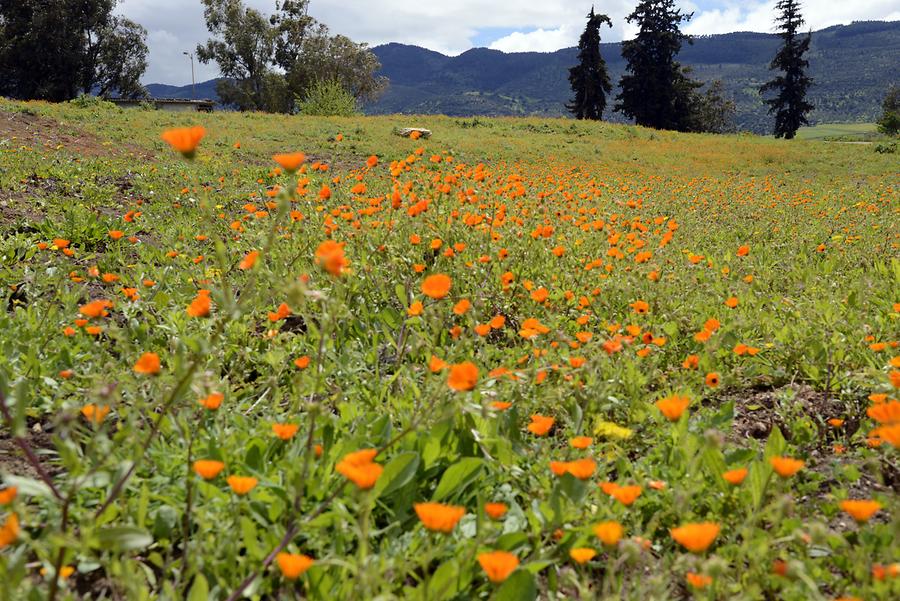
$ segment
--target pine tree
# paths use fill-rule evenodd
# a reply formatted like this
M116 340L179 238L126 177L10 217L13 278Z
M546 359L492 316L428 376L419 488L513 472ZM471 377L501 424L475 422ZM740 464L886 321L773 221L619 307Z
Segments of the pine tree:
M815 108L806 99L807 91L812 84L812 79L806 75L805 71L809 64L803 57L810 47L811 33L802 38L797 35L798 30L805 22L800 12L800 2L793 0L780 0L775 7L781 12L776 21L783 43L770 65L770 70L779 70L783 73L761 87L759 92L777 91L777 96L765 101L769 106L769 112L775 114L775 136L779 138L792 139L801 125L808 125L807 114Z
M675 58L680 51L683 41L691 39L680 31L680 23L689 21L692 15L682 13L674 6L674 0L643 0L626 19L629 23L637 23L640 29L636 39L622 42L622 55L627 60L626 73L620 80L621 91L615 109L640 125L660 129L687 130L690 126L692 104L696 89L702 85L690 79Z
M587 25L579 41L578 64L570 69L569 80L575 95L574 100L565 107L578 119L600 120L606 105L606 96L613 90L605 62L600 52L600 26L605 23L612 28L611 19L606 14L595 15L593 6L587 17Z

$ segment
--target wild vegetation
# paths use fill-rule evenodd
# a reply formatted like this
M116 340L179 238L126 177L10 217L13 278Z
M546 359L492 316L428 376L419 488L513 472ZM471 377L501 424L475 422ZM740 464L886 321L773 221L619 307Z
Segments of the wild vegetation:
M865 146L665 132L594 122L549 119L323 118L235 113L192 116L116 109L101 102L57 105L0 102L0 274L5 298L0 320L0 473L0 597L16 599L532 599L536 598L895 599L900 595L900 465L900 339L898 180L895 158ZM409 124L433 130L429 140L391 135Z

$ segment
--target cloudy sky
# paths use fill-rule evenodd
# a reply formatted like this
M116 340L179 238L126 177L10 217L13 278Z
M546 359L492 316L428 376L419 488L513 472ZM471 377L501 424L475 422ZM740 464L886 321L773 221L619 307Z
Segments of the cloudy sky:
M375 45L393 41L422 46L453 56L473 47L488 47L508 52L525 51L551 51L575 45L584 25L584 17L590 8L591 0L401 0L310 0L310 14L330 26L333 32L347 35L355 40ZM200 0L121 0L117 11L142 24L149 31L150 63L144 82L182 85L190 83L190 61L181 52L191 51L208 37ZM774 0L678 0L684 12L694 12L694 19L683 29L694 35L747 31L771 32ZM804 0L804 13L812 30L860 20L900 20L900 0ZM636 0L596 0L597 11L609 14L615 24L611 30L604 29L604 41L617 41L632 35L634 30L623 20L636 4ZM197 81L203 81L219 75L214 65L197 64ZM268 14L274 9L275 0L244 0L248 4Z

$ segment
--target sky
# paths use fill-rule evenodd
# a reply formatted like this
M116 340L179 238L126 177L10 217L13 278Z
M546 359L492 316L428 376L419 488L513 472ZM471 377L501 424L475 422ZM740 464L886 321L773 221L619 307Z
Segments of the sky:
M592 1L567 0L311 0L309 11L312 16L329 26L331 30L372 46L392 42L417 45L450 55L456 55L474 47L486 47L509 52L533 51L548 52L576 45ZM143 83L189 84L191 80L190 60L183 52L191 52L208 38L200 0L121 0L116 12L141 24L148 30L149 64ZM694 18L682 28L687 34L700 35L746 31L771 32L775 0L680 0L676 3L686 12L694 12ZM811 30L863 20L900 20L900 0L805 0L803 13ZM636 29L623 20L636 6L636 0L596 0L596 11L611 16L613 27L602 29L603 41L619 41L633 36ZM200 82L219 76L215 64L201 65L195 59L196 80ZM244 0L246 4L268 14L274 11L276 0Z

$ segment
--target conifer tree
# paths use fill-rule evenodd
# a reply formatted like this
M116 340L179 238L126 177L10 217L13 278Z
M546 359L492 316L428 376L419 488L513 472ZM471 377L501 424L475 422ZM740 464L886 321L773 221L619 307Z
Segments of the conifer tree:
M606 96L612 91L612 87L605 62L600 52L600 26L605 23L612 28L611 19L606 14L596 15L592 6L586 27L579 41L578 64L570 69L569 80L576 97L566 107L578 119L600 120L606 105Z
M683 41L691 38L680 31L680 24L690 20L692 15L683 13L675 7L674 0L642 0L626 19L629 23L636 23L639 27L639 33L635 39L623 42L621 52L627 63L627 72L620 80L621 91L615 109L640 125L659 129L688 130L692 114L691 107L697 90L702 84L693 81L675 59L681 48Z
M815 108L806 99L807 92L813 81L805 72L810 63L802 57L810 49L811 33L801 38L798 34L798 30L805 22L800 12L800 2L796 0L779 0L775 8L781 12L775 20L783 43L770 65L770 70L779 70L783 73L761 87L759 92L764 93L771 91L777 92L776 97L766 100L770 114L775 114L775 122L774 135L779 138L792 139L801 125L808 125L807 114Z

